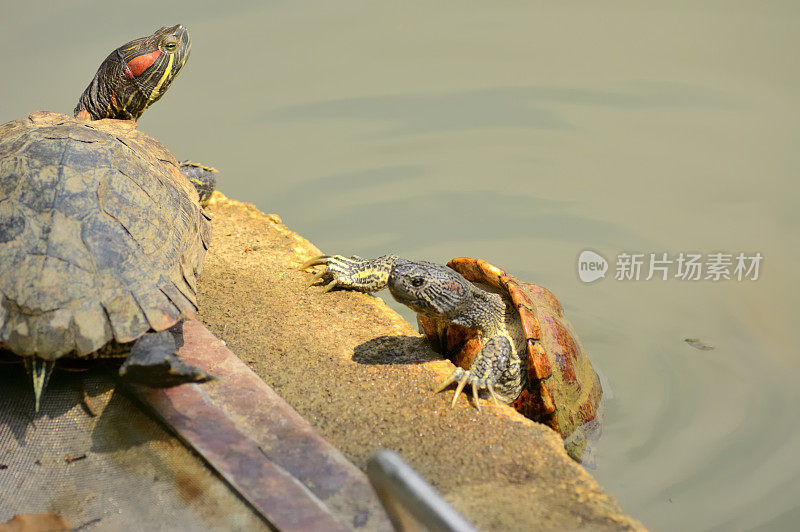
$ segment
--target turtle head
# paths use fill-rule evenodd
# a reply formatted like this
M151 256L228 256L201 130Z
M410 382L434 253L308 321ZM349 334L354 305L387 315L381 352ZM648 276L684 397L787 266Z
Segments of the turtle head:
M448 267L428 262L421 262L404 261L396 263L388 279L388 288L395 299L418 313L428 316L444 318L450 320L459 315L472 303L473 285L461 275Z
M116 49L103 61L93 79L80 98L74 112L76 117L95 120L109 118L137 120L146 109L163 95L188 59L191 47L188 30L180 24L170 27L163 27L150 36L139 38Z

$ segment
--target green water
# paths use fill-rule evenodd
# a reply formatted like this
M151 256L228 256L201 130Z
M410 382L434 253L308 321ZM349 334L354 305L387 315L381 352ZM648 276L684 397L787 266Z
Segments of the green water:
M226 194L274 213L327 252L376 256L387 252L442 262L456 255L481 256L525 279L547 286L559 296L606 384L608 411L594 476L636 517L658 530L793 529L800 518L799 354L794 340L800 296L797 286L800 111L800 6L791 2L628 3L396 2L144 2L113 5L107 2L24 3L3 1L0 10L0 60L3 67L0 123L37 109L70 112L100 61L112 48L163 25L181 23L192 31L192 59L166 96L142 117L140 127L163 141L178 155L221 168L220 187ZM615 281L615 261L619 253L762 253L758 281ZM612 264L606 278L586 285L577 278L576 260L583 249L598 251ZM716 347L699 351L682 340L691 336Z

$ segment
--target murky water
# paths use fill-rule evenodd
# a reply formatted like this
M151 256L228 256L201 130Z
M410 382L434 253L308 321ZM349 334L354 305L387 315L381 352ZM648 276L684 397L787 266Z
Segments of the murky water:
M216 2L142 2L119 8L99 1L51 5L5 1L0 9L0 59L3 71L0 123L39 108L69 113L100 61L116 45L177 21L191 28L194 55L168 95L143 117L140 127L164 141L177 155L219 166L224 193L281 215L285 222L329 252L373 256L389 252L443 262L456 255L482 256L523 278L548 286L559 296L607 384L608 412L595 475L629 512L657 530L791 529L800 518L800 386L800 358L793 336L800 299L795 270L798 263L800 141L800 36L800 9L792 2L740 6L725 2L649 7L620 2L567 7L544 3L454 3L288 2L223 4ZM614 280L617 256L621 253L762 253L758 281ZM589 285L579 281L575 261L584 248L599 252L611 263L606 278ZM699 338L716 349L701 352L682 340Z

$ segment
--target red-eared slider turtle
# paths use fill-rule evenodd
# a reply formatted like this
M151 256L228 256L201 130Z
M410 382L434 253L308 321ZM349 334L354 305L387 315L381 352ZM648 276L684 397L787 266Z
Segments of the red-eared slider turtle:
M180 361L175 353L177 328L167 330L196 313L196 282L211 235L211 225L198 201L198 192L181 172L174 156L160 142L137 130L134 120L163 94L188 58L190 47L188 31L180 25L160 29L152 35L128 43L109 54L78 102L74 118L55 113L35 112L24 119L0 125L0 351L21 356L33 377L37 412L40 398L56 360L62 357L127 356L119 374L144 384L163 386L209 378L207 374Z
M322 278L326 281L326 291L336 287L372 292L388 287L394 298L417 312L420 331L458 367L437 391L457 382L453 405L466 384L470 384L476 405L480 411L479 390L485 389L493 400L512 404L525 416L548 425L566 439L565 448L574 459L581 460L586 444L586 431L594 425L602 393L600 381L555 296L544 288L524 282L485 261L468 258L455 258L445 266L423 261L411 261L389 255L371 260L358 257L322 256L309 260L302 267L325 265L312 282Z

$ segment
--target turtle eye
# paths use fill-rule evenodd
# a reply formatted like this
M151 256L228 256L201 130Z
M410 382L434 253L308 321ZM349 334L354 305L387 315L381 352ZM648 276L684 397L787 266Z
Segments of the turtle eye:
M165 51L171 52L175 51L177 48L177 42L173 41L168 41L163 44Z
M422 277L419 276L412 278L411 282L412 286L416 287L420 287L421 286L425 283L425 279Z

